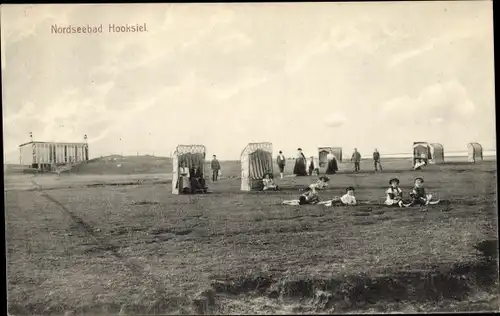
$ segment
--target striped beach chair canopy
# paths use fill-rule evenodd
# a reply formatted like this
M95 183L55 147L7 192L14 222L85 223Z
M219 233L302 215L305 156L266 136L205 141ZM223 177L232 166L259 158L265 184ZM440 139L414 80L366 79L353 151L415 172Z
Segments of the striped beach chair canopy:
M186 163L188 168L191 168L197 165L201 168L203 168L206 156L206 147L202 145L178 145L175 152L174 151L174 156L177 156L178 162L178 167L182 165L182 163Z
M241 157L242 179L241 190L245 191L258 190L262 179L266 173L273 173L273 160L272 143L266 142L248 144L242 152Z

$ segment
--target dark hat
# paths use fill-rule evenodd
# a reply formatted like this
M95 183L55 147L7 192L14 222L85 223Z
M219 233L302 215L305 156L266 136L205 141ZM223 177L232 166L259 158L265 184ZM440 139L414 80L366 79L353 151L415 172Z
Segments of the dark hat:
M302 205L306 203L306 197L304 196L300 196L299 199L299 205Z
M296 149L301 151L303 149L300 148Z
M329 178L325 176L321 176L319 179L324 181L327 182L329 181Z
M352 191L350 190L355 191L354 187L351 186L347 188L346 191L347 192L348 191Z
M279 153L281 154L282 152L280 149Z
M423 183L424 183L424 179L420 177L418 177L413 180L415 181L419 180Z
M400 181L400 180L396 178L393 178L389 180L389 184L392 184L393 182L397 182L399 185Z

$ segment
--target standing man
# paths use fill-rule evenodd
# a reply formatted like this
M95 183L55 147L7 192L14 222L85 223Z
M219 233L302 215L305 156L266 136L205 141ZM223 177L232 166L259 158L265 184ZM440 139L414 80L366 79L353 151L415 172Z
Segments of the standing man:
M375 171L378 171L378 166L380 169L380 171L383 171L382 166L380 162L380 154L376 148L375 151L373 153L373 158Z
M354 152L351 158L351 161L354 161L354 170L356 173L360 171L360 164L361 156L356 147L354 150Z
M283 156L281 149L277 158L277 162L280 172L280 174L281 180L284 176L284 170L286 163L286 159L284 155Z
M213 159L211 162L211 168L213 173L213 177L212 178L213 182L216 182L218 179L219 170L221 169L220 164L216 157L216 155L213 155Z

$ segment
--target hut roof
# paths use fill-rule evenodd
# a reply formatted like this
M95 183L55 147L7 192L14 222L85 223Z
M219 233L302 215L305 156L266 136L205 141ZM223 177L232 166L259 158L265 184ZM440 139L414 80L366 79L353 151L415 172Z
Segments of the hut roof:
M179 155L179 154L194 153L200 153L204 154L206 151L206 149L204 145L178 145L176 148L175 153Z
M429 145L435 149L443 149L443 145L439 143L432 143Z
M257 150L262 150L270 152L272 152L272 143L270 142L262 142L258 143L249 143L243 150L241 154L241 156L246 155L244 154L249 154Z
M479 143L475 142L470 142L472 143L468 143L468 146L470 146L474 148L475 149L482 149L482 147Z

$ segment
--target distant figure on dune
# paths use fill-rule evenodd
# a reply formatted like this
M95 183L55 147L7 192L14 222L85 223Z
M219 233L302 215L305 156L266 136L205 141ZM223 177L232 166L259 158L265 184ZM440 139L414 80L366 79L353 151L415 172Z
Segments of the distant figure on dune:
M307 160L304 154L303 153L301 148L298 148L298 151L294 168L294 174L297 176L307 176L306 164L306 160Z
M216 155L213 155L213 158L211 162L212 176L212 181L215 182L218 180L218 177L220 169L221 169L220 164L216 157Z
M334 174L338 171L338 167L337 160L335 156L332 152L329 152L327 156L327 167L326 174Z
M286 159L281 150L280 150L277 158L277 162L280 172L280 177L283 178L284 176L284 170L286 163Z

